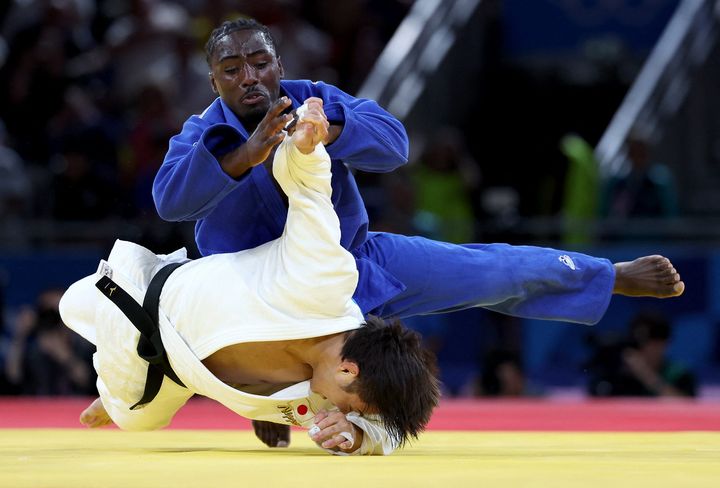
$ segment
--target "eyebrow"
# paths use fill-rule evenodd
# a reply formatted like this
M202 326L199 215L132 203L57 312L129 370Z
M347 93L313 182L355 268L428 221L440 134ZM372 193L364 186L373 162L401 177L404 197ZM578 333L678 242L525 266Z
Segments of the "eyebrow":
M272 52L267 49L264 48L260 49L248 54L246 57L250 57L263 54L272 54L270 53Z
M219 60L218 59L218 63L220 63L229 59L236 59L240 58L240 56L236 54L231 54L227 55L221 56Z
M242 57L248 58L259 55L266 54L272 54L269 50L263 48L255 51ZM225 54L227 55L222 55L218 61L219 64L229 59L237 59L241 58L241 54Z

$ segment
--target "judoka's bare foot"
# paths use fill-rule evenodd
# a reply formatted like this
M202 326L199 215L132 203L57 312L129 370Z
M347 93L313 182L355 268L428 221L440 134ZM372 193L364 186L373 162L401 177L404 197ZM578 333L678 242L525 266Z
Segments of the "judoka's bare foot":
M288 447L290 442L290 425L278 424L270 422L253 420L252 423L256 436L264 443L270 447Z
M659 255L653 255L638 258L630 262L614 263L616 275L613 293L622 295L638 297L645 296L649 297L664 298L679 296L684 292L685 286L678 273L673 266L669 259Z
M81 414L80 418L80 422L87 427L95 428L107 425L113 423L102 403L100 398L98 398L89 405Z

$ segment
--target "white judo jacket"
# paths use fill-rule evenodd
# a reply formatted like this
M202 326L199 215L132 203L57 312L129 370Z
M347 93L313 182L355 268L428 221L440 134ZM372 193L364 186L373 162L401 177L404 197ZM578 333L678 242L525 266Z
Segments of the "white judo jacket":
M225 384L211 373L200 361L219 349L236 343L311 338L357 329L365 320L352 297L358 278L354 257L341 246L339 221L331 203L330 157L321 143L312 154L303 155L287 137L276 150L273 173L289 200L288 218L282 237L250 250L210 256L188 261L185 248L166 255L157 255L138 245L123 241L116 242L107 261L101 261L96 273L72 284L61 300L60 313L66 325L97 346L93 361L98 375L97 386L104 406L114 423L124 430L150 430L165 427L177 411L194 394L210 397L246 418L310 427L317 410L335 408L326 399L310 391L308 381L297 384L268 397L245 393ZM180 387L166 376L157 397L142 408L129 410L142 397L148 364L136 354L139 332L117 307L94 286L103 275L108 276L141 304L148 284L157 271L169 263L186 262L168 278L160 296L159 327L170 365L187 388ZM363 444L356 454L389 454L396 447L376 417L349 413L348 419L364 431Z

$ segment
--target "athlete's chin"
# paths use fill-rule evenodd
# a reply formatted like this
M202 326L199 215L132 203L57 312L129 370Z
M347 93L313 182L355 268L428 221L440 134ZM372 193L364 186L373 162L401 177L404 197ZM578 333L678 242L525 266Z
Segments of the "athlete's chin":
M268 98L263 98L262 101L256 104L250 105L241 104L238 111L239 115L243 118L263 118L270 108L271 103Z

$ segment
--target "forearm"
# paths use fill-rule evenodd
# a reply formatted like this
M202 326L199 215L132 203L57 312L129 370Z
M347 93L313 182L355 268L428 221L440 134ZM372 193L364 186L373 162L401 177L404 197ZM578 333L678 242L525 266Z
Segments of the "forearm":
M335 142L341 134L343 130L344 124L336 123L330 125L328 129L328 137L325 139L324 144L325 146L329 146Z
M330 199L331 187L330 160L322 145L318 144L312 154L304 155L289 142L280 146L276 154L274 165L275 176L288 196L289 205L287 221L283 235L277 243L277 251L282 255L276 261L283 264L275 278L268 275L269 290L281 291L289 299L286 306L325 316L345 315L347 304L357 284L357 273L354 258L340 246L340 224Z

